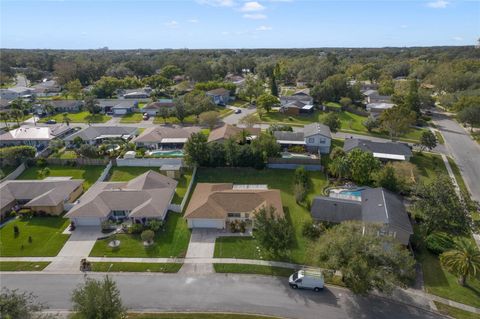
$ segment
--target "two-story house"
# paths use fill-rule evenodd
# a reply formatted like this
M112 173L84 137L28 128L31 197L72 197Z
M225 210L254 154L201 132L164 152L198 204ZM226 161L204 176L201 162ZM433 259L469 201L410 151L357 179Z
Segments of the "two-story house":
M304 126L303 132L274 131L273 134L277 141L283 148L287 148L291 146L304 146L306 151L323 154L327 154L330 152L331 140L332 138L330 128L324 124L318 123L312 123Z

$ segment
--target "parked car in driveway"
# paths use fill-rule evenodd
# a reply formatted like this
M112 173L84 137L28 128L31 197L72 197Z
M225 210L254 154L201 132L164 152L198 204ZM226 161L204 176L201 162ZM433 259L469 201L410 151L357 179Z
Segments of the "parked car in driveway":
M143 116L143 120L148 120L150 116L149 115L148 113L144 113Z
M323 275L321 271L313 270L300 270L292 274L289 278L289 283L290 287L294 289L301 288L312 289L317 292L322 290L324 286L324 279Z
M52 119L48 120L47 119L46 124L55 124L58 122L56 120Z
M233 112L236 114L239 114L243 111L241 109L237 109Z

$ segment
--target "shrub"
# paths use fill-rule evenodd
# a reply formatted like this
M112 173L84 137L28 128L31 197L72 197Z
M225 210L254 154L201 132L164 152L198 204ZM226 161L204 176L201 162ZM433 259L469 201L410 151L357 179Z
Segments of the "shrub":
M233 234L234 233L238 232L238 221L236 220L231 222L230 221L229 228L230 226L230 230Z
M151 243L153 241L155 234L152 230L144 230L141 234L141 236L142 240L148 243Z
M425 240L425 244L427 249L434 254L439 255L448 250L452 249L454 245L454 244L453 240L451 236L444 232L434 232L427 236Z
M16 238L19 234L20 233L19 228L17 225L14 225L13 228L14 235Z
M102 231L107 231L111 229L114 224L114 223L110 222L112 221L106 220L108 221L103 221L101 225Z
M324 228L322 224L318 224L318 225L313 222L309 221L307 221L303 224L302 229L302 235L311 240L313 240L317 239L321 235L324 230Z
M36 166L42 168L46 167L47 163L45 158L38 158L36 161Z
M147 228L153 231L153 232L157 232L162 226L164 224L160 221L155 219L151 219L153 220L148 221L147 226Z
M33 240L31 236L28 237L28 242L31 243L33 242Z
M12 146L10 147L2 147L0 150L0 163L3 167L3 165L18 165L22 162L33 159L35 157L36 149L31 146Z
M29 209L27 208L23 208L18 211L18 214L22 220L31 218L33 216L33 212Z
M134 224L130 227L130 233L134 234L138 234L142 232L144 230L144 226L141 224L136 223Z
M245 233L246 229L246 223L245 221L241 221L239 224L239 230L241 233Z
M305 151L305 147L303 146L297 145L293 145L295 146L290 146L288 149L289 152L296 153L304 153Z

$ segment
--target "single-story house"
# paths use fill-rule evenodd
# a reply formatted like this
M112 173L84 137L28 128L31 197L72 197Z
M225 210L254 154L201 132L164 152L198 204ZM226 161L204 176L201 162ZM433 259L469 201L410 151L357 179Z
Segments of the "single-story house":
M273 134L277 141L282 147L287 148L291 146L304 146L307 151L312 152L318 152L322 154L328 154L330 151L332 137L331 132L329 127L320 123L313 123L304 126L303 132L274 131Z
M236 186L231 183L198 183L193 193L185 213L184 218L186 218L189 228L211 228L222 229L226 228L227 222L238 220L243 221L253 221L256 213L259 209L264 208L268 209L272 206L275 210L275 214L282 216L284 215L281 198L279 190L274 189L247 187L251 185L240 185Z
M394 142L376 142L363 139L351 138L345 140L343 150L348 153L354 149L359 149L366 152L372 153L374 157L384 161L391 160L409 161L412 156L412 151L410 147L406 143Z
M135 136L136 136L138 130L136 127L120 126L89 126L69 136L64 139L66 142L71 143L76 139L74 138L80 137L84 142L92 145L102 143L103 140L110 139L115 139L120 138L125 140L129 140Z
M159 99L158 101L150 103L143 107L142 110L143 113L146 113L151 116L155 116L159 114L161 109L165 108L169 110L173 109L175 106L173 99Z
M311 212L313 220L323 222L340 223L344 221L362 221L368 223L378 224L382 226L382 230L381 235L392 236L405 246L409 244L410 237L413 233L413 229L401 198L393 193L383 188L369 188L361 191L359 196L346 198L328 197L320 196L315 198L312 203Z
M172 200L174 196L177 185L177 181L171 178L156 172L150 170L127 182L100 182L93 185L78 201L70 210L66 215L76 226L99 226L106 220L116 221L132 220L130 221L143 224L152 219L164 220Z
M206 95L212 98L212 100L216 105L220 105L224 106L227 105L230 100L230 91L224 88L216 88L218 89L211 90L206 92Z
M313 104L313 97L309 95L309 90L307 89L303 89L305 90L300 90L288 96L280 96L280 102L282 106L292 102L300 101L304 103L305 104Z
M245 80L244 76L233 74L229 73L231 74L227 74L224 79L227 81L232 83L236 85L237 86L241 86L244 84Z
M83 190L83 180L76 180L65 178L49 178L42 180L9 180L5 181L0 184L0 195L1 199L0 208L0 216L3 217L5 213L9 211L16 205L28 208L35 212L43 212L50 215L60 215L65 209L64 205L68 203L73 203L81 194Z
M34 110L36 114L41 115L47 115L46 108L45 110L46 105L50 105L54 108L56 113L61 113L66 112L73 113L80 112L83 106L83 101L79 100L50 100L48 101L44 101L34 106L35 110Z
M148 128L137 137L131 141L136 144L137 147L145 147L151 149L182 149L184 145L192 134L200 132L200 129L197 127L177 127L157 126Z
M11 100L22 97L28 96L34 94L34 89L30 87L25 87L19 86L17 87L13 87L5 89L0 89L0 98L5 99Z
M280 107L280 112L281 112L287 115L305 115L312 114L314 110L314 105L312 104L307 104L301 101L294 101L289 103L285 104Z
M364 95L366 104L373 103L390 103L391 101L391 96L381 95L379 94L377 90L371 89L364 91L363 94Z
M148 87L144 87L146 88L132 89L120 90L119 95L123 97L125 99L145 99L150 97L150 92L151 94L152 89Z
M366 110L375 118L377 118L382 112L395 106L395 104L391 103L381 102L377 102L375 103L368 103L366 106Z
M61 92L61 86L54 80L50 80L44 79L43 81L37 84L33 85L33 87L35 95L39 96L43 96L54 95L60 92Z
M124 115L133 112L138 106L138 101L134 100L114 99L99 99L98 102L101 109L103 113L117 115Z
M73 131L73 127L61 124L63 125L54 125L46 127L32 126L22 126L16 129L11 130L0 135L0 146L6 146L27 145L36 147L38 150L47 147L50 141L56 138L63 138L71 132Z
M238 138L240 134L244 131L248 132L250 136L247 138L251 140L254 139L261 134L261 128L242 128L228 124L222 126L211 131L208 138L208 142L219 142L221 143L231 138Z

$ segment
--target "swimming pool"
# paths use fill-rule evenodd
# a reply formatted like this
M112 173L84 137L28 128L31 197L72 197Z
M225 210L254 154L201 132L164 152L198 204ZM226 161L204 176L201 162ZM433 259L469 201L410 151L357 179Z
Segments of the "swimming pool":
M285 152L281 154L282 158L312 158L308 155L296 153L293 153Z
M362 191L366 188L345 189L343 188L333 188L335 189L330 189L329 194L330 197L345 199L359 201L361 201L361 195Z
M148 154L151 156L156 157L184 157L184 153L183 150L169 150L165 151L160 150L156 151L152 151Z
M360 190L344 190L340 191L340 194L342 194L350 196L355 196L360 197L363 189L358 189Z

